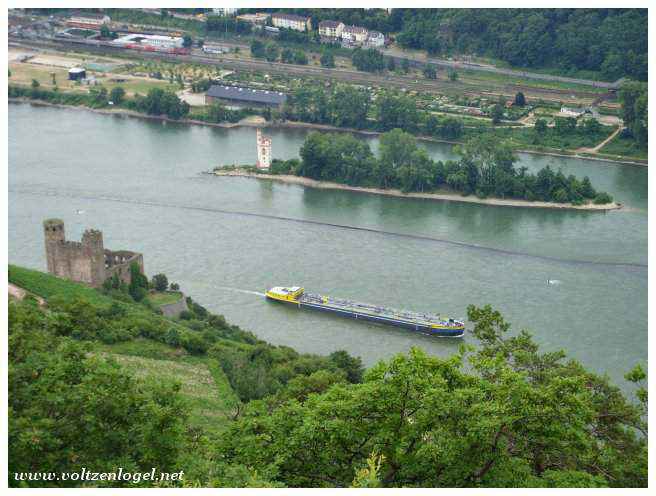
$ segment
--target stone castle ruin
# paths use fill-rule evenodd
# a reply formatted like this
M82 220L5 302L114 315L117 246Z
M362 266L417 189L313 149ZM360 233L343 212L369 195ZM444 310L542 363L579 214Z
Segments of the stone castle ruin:
M104 248L102 232L94 229L88 229L83 233L81 242L65 240L64 222L59 219L48 219L43 222L48 272L56 276L87 284L96 288L101 287L106 280L116 275L128 285L131 280L130 266L133 262L137 263L142 274L144 271L143 258L142 254L125 250L113 251Z

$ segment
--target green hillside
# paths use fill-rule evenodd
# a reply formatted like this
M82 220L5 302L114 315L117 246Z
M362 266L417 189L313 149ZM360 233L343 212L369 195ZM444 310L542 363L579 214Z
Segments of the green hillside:
M635 398L628 398L606 378L589 371L561 351L542 353L527 332L509 333L510 325L493 308L469 306L467 315L479 347L466 346L450 357L436 358L415 347L364 371L360 360L339 349L328 356L301 354L288 347L268 344L188 299L189 311L183 319L168 319L145 303L132 301L126 292L113 290L103 293L35 271L11 266L9 280L46 299L44 308L31 299L9 301L9 485L13 487L45 486L329 487L645 487L647 483L647 393L645 369L637 365L625 378L635 384ZM31 481L10 476L31 471L62 473L82 469L112 473L118 466L129 472L149 472L152 466L163 472L185 472L181 482L123 481Z

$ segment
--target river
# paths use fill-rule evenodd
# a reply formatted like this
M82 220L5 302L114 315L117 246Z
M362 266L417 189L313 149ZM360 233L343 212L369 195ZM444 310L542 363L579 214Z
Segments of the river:
M9 262L45 271L42 220L51 216L64 219L68 239L79 239L85 227L102 229L106 248L142 251L148 275L163 272L202 305L272 343L292 346L300 351L325 354L341 348L361 357L367 366L417 345L441 357L456 351L461 341L435 338L296 309L263 300L262 291L272 285L302 285L313 291L380 304L465 318L467 304L492 304L513 324L513 332L528 328L545 350L564 349L572 356L621 384L623 374L637 362L647 361L647 167L521 154L519 164L534 170L548 164L579 176L589 175L594 186L609 192L629 209L604 213L504 207L386 197L342 191L319 190L244 178L217 177L201 174L217 165L255 163L255 129L247 128L227 129L95 114L89 111L9 104ZM295 158L307 132L303 130L271 130L274 158ZM434 159L454 158L450 145L424 144ZM377 139L362 136L376 149Z

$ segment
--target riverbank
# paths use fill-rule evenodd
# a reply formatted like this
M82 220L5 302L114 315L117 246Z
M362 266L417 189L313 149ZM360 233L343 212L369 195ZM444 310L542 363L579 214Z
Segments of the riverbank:
M150 115L122 108L93 108L84 106L53 103L41 100L36 100L24 97L12 97L7 100L12 103L27 103L39 106L48 106L58 108L85 110L106 115L117 115L143 119L195 125L200 125L224 128L254 127L278 129L309 129L330 132L343 132L375 137L379 136L383 132L350 128L342 128L330 125L292 121L266 122L262 120L247 118L235 123L213 123L192 118L174 119L161 115ZM625 165L647 166L649 162L638 160L612 159L605 157L597 157L584 154L542 151L526 149L516 149L515 152L541 156L550 156L562 158L572 158L590 161L595 161ZM417 140L425 142L440 143L455 145L463 144L463 142L416 135Z
M447 192L427 193L415 192L405 193L397 189L386 189L361 187L326 181L321 181L293 175L279 175L253 172L243 169L222 170L218 168L207 173L222 177L241 177L275 181L287 184L293 184L320 189L343 190L371 194L405 198L416 198L421 199L470 203L499 206L580 210L602 212L624 208L622 204L615 202L599 205L592 203L581 205L574 205L570 203L558 203L538 201L530 201L515 199L487 198L479 198L475 196L465 196L455 193Z

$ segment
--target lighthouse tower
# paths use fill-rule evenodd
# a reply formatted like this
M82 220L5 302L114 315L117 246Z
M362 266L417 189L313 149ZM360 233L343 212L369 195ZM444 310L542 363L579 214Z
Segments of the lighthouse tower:
M257 168L267 170L270 168L271 158L271 140L269 137L263 136L260 129L258 127L257 132L257 151L258 153Z

